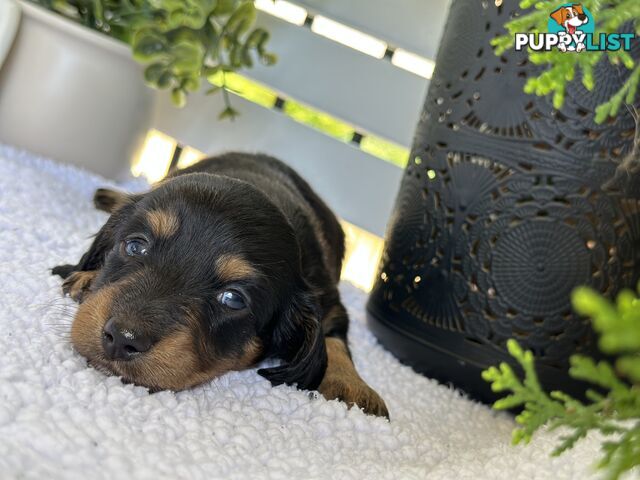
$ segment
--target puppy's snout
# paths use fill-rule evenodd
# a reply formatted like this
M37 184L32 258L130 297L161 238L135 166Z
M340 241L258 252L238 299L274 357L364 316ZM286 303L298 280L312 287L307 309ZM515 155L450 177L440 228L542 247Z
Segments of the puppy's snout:
M587 15L585 14L578 14L578 16L579 20L583 22L587 19Z
M134 331L128 328L123 328L118 325L114 318L110 318L105 325L103 329L102 343L106 357L110 360L114 360L129 361L150 349L152 343L149 337Z

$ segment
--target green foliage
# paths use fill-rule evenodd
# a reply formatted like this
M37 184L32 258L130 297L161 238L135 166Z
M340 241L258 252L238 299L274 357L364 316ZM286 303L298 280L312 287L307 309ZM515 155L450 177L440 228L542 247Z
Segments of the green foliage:
M262 28L253 28L257 12L251 0L32 0L36 3L79 22L88 27L128 43L136 60L145 65L144 78L147 84L155 88L171 90L171 97L175 105L182 106L186 103L188 93L200 89L202 79L206 81L218 72L226 73L253 66L255 57L264 64L271 65L276 61L276 57L265 49L270 34ZM233 117L237 113L230 107L224 83L220 86L225 94L226 109L222 112L221 117Z
M560 391L546 392L540 387L534 366L534 357L530 351L524 351L515 340L508 340L508 350L524 371L524 380L520 380L509 364L502 363L497 367L491 367L483 372L482 377L491 384L493 392L512 392L494 403L494 409L524 408L516 418L519 427L513 432L513 443L529 442L533 434L545 424L552 430L561 427L566 427L570 433L563 436L552 455L558 455L570 448L590 431L596 430L612 439L603 443L602 449L604 454L597 467L605 469L609 478L618 478L622 473L640 465L640 299L632 292L627 290L620 293L614 305L587 286L574 290L572 301L575 311L592 319L594 330L599 334L599 347L603 352L616 358L614 366L605 360L597 362L588 357L577 355L571 357L569 374L574 378L593 384L598 390L587 390L588 402L582 402Z
M573 79L577 70L581 71L583 85L589 90L593 90L595 83L593 69L597 62L606 54L611 64L622 64L632 72L622 87L606 102L597 107L595 121L601 123L608 117L616 115L623 104L632 104L636 98L640 81L640 68L626 51L621 49L615 52L584 51L578 54L568 54L555 50L547 52L529 52L529 58L532 63L539 65L548 65L548 69L536 77L529 78L525 85L525 92L541 96L552 94L554 107L559 108L563 105L567 83ZM599 0L581 0L582 5L592 13L597 23L596 33L615 33L620 31L622 25L630 21L634 22L636 34L640 34L640 2L636 0L610 0L606 2ZM532 8L531 12L513 19L504 25L509 34L492 39L492 43L498 56L506 50L513 47L515 33L530 32L546 32L550 11L560 4L546 0L521 0L520 5L522 9Z

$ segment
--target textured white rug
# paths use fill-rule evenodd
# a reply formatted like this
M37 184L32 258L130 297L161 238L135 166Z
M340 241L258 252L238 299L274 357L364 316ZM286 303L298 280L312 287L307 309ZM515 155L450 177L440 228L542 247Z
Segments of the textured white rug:
M77 260L107 216L92 209L92 191L108 182L72 167L61 165L0 146L0 478L134 478L253 479L257 478L396 479L587 479L599 454L598 438L590 437L561 458L548 457L558 434L539 435L528 447L510 447L511 419L464 398L460 393L414 373L382 348L366 328L364 314L365 294L348 284L341 287L352 321L350 340L359 372L387 401L392 421L369 417L338 402L310 398L308 394L285 386L274 388L253 370L230 374L190 391L150 394L143 388L126 385L89 367L72 349L67 336L75 305L60 295L60 280L48 274L52 266Z

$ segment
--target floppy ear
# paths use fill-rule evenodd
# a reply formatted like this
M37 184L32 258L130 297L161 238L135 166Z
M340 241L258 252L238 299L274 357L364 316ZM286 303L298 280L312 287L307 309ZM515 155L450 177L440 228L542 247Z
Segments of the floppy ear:
M113 213L128 204L137 201L140 197L140 195L133 195L110 189L100 188L95 191L93 199L95 207L99 210L109 213Z
M131 196L129 202L123 205L111 215L105 224L96 235L88 251L84 253L77 265L61 265L57 266L52 269L52 274L57 275L65 279L70 276L73 272L80 271L92 271L99 270L102 266L106 256L114 246L114 238L117 227L121 222L132 210L135 202L141 196Z
M566 18L566 12L565 7L561 7L551 13L550 16L552 19L556 21L559 25L564 27L564 22Z
M312 390L318 387L324 376L327 364L327 355L321 321L314 296L306 289L299 293L295 294L289 305L284 311L274 329L271 348L272 356L281 358L285 361L282 365L258 370L259 374L268 379L274 386L284 383L289 385L296 384L298 388Z
M584 14L583 7L581 4L573 4L572 6L580 15Z

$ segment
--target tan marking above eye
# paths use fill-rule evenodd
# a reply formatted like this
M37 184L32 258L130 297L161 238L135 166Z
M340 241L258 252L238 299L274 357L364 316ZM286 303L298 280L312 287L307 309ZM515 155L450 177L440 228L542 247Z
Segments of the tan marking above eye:
M223 281L237 280L255 276L257 275L256 269L245 259L242 256L233 254L223 254L216 261L216 272L219 278Z
M151 229L155 236L160 237L170 237L178 231L180 224L179 220L176 214L167 210L161 210L153 210L147 213L146 217Z

